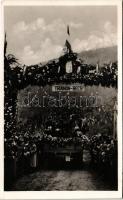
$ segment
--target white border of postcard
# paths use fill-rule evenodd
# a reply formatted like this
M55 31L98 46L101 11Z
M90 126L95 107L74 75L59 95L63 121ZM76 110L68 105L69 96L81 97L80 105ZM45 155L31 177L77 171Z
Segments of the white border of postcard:
M0 107L0 131L1 129L0 138L0 192L0 199L79 199L98 198L96 199L103 198L122 198L122 0L5 0L1 1L0 8L1 12L0 21L2 29L1 30L2 34L0 34L0 39L2 46L0 45L0 55L2 55L2 58L0 60L0 92L1 96ZM4 192L4 163L3 161L4 157L3 152L4 130L4 121L3 123L4 115L4 108L3 110L4 102L4 86L4 80L3 71L4 73L3 67L4 59L3 55L4 37L4 6L15 6L42 5L46 5L44 6L50 5L54 6L57 5L61 6L62 5L70 6L91 5L115 5L117 6L118 14L118 69L118 123L118 176L118 191L42 191L36 192L38 191L31 192L33 191Z

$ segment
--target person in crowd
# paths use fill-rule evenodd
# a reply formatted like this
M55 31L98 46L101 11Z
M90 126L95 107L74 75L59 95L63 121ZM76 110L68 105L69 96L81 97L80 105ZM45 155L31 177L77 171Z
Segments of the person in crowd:
M30 152L30 165L32 169L35 169L36 168L38 164L37 157L37 149L36 144L31 142L30 145L30 149L31 147Z

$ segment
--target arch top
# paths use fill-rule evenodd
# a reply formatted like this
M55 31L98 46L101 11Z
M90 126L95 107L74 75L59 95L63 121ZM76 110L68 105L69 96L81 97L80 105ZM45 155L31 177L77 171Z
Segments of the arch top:
M82 84L91 86L96 85L100 85L100 84L105 87L113 87L117 88L117 62L115 62L101 66L98 62L96 65L84 63L82 59L80 58L79 57L77 53L72 52L68 52L58 58L51 60L44 64L39 63L39 64L27 66L25 65L22 66L17 63L16 62L14 69L12 66L11 69L7 73L10 78L11 76L11 81L13 81L15 86L18 90L24 88L29 85L33 85L44 86L50 84L50 85L56 83L66 83L70 84L75 83L82 83Z

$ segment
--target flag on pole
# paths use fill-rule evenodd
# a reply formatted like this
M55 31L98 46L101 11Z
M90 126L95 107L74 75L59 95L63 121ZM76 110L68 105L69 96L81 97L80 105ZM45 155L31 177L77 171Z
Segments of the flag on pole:
M72 51L71 45L70 42L70 34L69 25L67 25L67 37L63 51L65 52L63 53L71 53Z
M67 39L65 44L70 51L71 49L71 45Z
M65 46L66 46L69 53L72 52L71 44L70 44L68 40L66 40Z
M70 35L69 26L68 24L67 27L67 34Z

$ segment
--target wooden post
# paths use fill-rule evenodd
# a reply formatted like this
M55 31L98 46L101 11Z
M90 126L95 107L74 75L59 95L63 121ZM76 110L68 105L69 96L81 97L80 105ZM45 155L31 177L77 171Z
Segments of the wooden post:
M96 73L98 73L99 69L99 63L97 63L96 66Z

